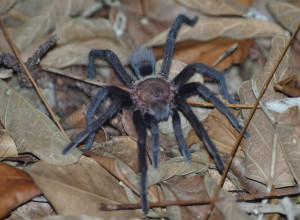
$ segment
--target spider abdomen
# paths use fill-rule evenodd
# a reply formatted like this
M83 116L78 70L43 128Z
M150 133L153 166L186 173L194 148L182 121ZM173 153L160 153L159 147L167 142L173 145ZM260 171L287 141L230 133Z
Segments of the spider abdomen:
M138 82L135 87L132 94L134 99L136 103L137 108L143 110L143 112L148 113L154 116L158 121L165 120L168 118L170 110L170 103L174 96L174 93L171 82L159 77L149 77Z

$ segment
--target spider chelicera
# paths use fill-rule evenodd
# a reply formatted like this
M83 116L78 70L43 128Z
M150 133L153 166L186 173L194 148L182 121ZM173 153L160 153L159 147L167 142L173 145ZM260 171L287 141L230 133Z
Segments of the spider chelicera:
M216 108L227 117L236 130L241 131L242 127L226 105L216 98L212 92L205 86L199 82L194 82L185 84L195 73L199 73L214 79L219 82L222 95L231 103L237 102L228 95L224 76L216 70L200 63L193 63L187 66L172 80L168 79L175 43L175 38L180 27L184 23L190 26L194 26L197 20L197 16L192 20L183 15L179 15L170 30L165 44L165 48L161 70L158 74L155 74L155 56L151 51L143 47L137 47L131 56L129 62L137 78L132 76L127 72L114 52L107 50L92 50L89 55L89 78L93 78L94 74L94 66L95 58L104 59L113 67L115 71L130 90L129 92L115 86L105 86L101 88L95 98L91 103L86 114L87 125L86 129L76 136L64 149L62 153L65 154L87 139L85 150L88 150L91 146L95 135L95 131L103 125L106 121L117 113L122 108L129 108L133 110L133 122L135 126L138 137L138 152L140 175L140 195L144 214L148 213L149 207L147 197L147 191L146 180L147 176L146 149L146 128L150 127L151 133L152 165L157 169L159 161L159 134L158 123L167 119L171 114L175 135L181 152L187 162L191 163L191 154L186 144L181 127L180 117L177 110L181 111L189 121L199 137L203 142L208 152L213 159L219 172L222 173L225 167L222 159L215 145L209 137L205 129L196 116L185 99L196 92L215 105ZM96 121L92 117L97 114L99 106L108 96L113 100L105 112ZM246 132L245 137L249 136Z

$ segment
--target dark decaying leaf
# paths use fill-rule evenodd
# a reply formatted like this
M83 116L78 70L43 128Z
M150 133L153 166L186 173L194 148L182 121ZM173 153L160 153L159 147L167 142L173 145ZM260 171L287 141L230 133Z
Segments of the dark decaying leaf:
M300 154L300 117L298 107L291 107L283 113L278 116L278 122L276 125L276 132L279 138L284 155L287 162L298 184L300 183L300 162L299 158Z
M25 172L21 170L11 166L4 163L0 163L0 171L1 175L0 182L0 195L1 193L0 200L0 217L1 219L10 213L12 209L38 195L42 193L41 192L31 179Z
M101 211L99 208L101 203L108 204L114 204L129 203L125 190L119 185L119 181L95 161L94 159L82 156L76 164L60 166L49 164L41 161L26 169L26 171L33 179L59 215L87 215L95 217L100 217L104 219L108 219L112 216L119 219L138 218L142 217L139 211L131 210L114 211L114 212Z
M229 197L227 193L223 190L221 190L219 194L219 197L228 197L225 200L215 203L215 205L219 210L224 215L225 219L232 219L247 220L251 220L252 218L239 208L235 200L234 199ZM210 198L213 198L216 190L217 188L217 183L212 179L207 176L205 176L204 181L207 192Z
M19 153L29 152L41 159L49 163L58 164L68 164L76 162L82 153L77 148L65 156L60 153L69 141L63 135L52 121L46 116L30 105L28 101L11 88L4 82L0 80L0 98L1 102L0 109L0 119L8 134L12 137L16 144Z

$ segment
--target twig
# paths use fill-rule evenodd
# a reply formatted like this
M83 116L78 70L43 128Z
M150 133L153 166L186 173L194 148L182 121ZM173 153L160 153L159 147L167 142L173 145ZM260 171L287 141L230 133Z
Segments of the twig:
M297 187L290 187L292 188L287 188L279 189L274 192L268 193L264 193L248 194L235 197L237 201L244 201L259 200L269 198L276 198L285 196L290 195L296 195L300 193L300 189ZM160 207L175 206L183 206L200 205L204 205L214 202L212 203L218 202L226 198L223 197L216 197L214 198L202 200L190 200L186 201L182 200L172 201L159 202L151 203L148 205L152 208ZM138 209L142 207L140 203L136 203L134 204L122 204L118 205L112 204L101 204L99 208L100 210L107 211L123 210L134 209Z
M221 179L219 183L214 196L216 197L219 193L224 183L233 159L240 143L246 130L249 125L252 118L256 110L259 103L267 88L277 69L280 63L288 49L291 44L292 41L296 35L300 28L300 22L290 38L279 59L275 65L271 73L268 78L264 84L260 93L256 100L254 105L244 126L238 137L234 147L233 148L230 155L229 159L228 159L226 164L226 168L222 175ZM212 210L214 206L214 202L213 202L211 203L210 204L210 208L204 218L206 220L208 219Z
M34 87L40 97L50 114L52 118L59 128L65 137L68 138L67 134L66 134L58 120L57 121L56 117L51 108L42 94L39 88L34 80L27 67L20 56L18 49L16 47L12 41L9 35L1 18L0 16L0 25L5 37L13 51L16 57L17 57L23 68L23 69L27 75ZM33 60L32 62L34 62Z

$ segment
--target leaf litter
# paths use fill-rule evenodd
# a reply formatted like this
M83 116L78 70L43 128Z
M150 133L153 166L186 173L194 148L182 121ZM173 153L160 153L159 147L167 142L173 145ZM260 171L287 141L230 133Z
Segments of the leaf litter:
M261 50L265 46L257 38L271 39L276 33L283 33L284 29L274 22L241 17L249 8L227 1L205 1L202 5L193 0L185 1L140 1L136 2L124 1L118 6L101 8L92 18L83 17L81 13L93 7L94 1L69 1L63 6L57 1L46 2L42 1L30 8L34 0L29 0L22 2L9 1L0 7L13 40L23 55L31 56L27 49L54 32L58 34L59 40L56 46L42 60L42 64L72 72L75 65L85 77L88 53L92 49L110 48L119 56L123 64L128 64L128 58L134 44L144 43L153 48L158 60L161 58L162 48L170 25L178 13L184 13L192 17L197 15L201 18L194 28L183 26L178 35L174 58L180 60L175 72L180 71L179 66L195 62L202 62L213 65L234 43L238 42L237 49L215 68L223 71L231 68L236 63L241 65L241 71L247 72L243 67L252 59L251 54L254 48ZM98 210L100 203L114 204L139 202L138 191L139 180L137 160L136 135L131 122L130 112L121 122L121 126L104 126L104 132L108 140L101 144L95 144L94 148L79 159L80 151L75 150L68 160L60 155L60 151L69 140L63 137L48 117L40 113L11 88L0 82L1 95L0 119L7 132L13 139L9 141L9 149L13 152L11 156L16 156L16 152L30 152L42 160L25 168L55 210L57 215L67 215L81 219L83 214L106 219L113 217L124 219L143 216L140 211L125 210L106 212ZM296 107L280 114L267 110L268 116L258 109L248 130L252 137L246 141L244 152L239 150L237 156L242 158L245 152L247 163L247 177L274 187L292 186L294 177L298 183L299 177L298 164L296 159L299 145L298 112ZM171 150L176 144L169 136L168 124L161 129L161 142L165 150L160 152L161 162L158 170L149 168L149 196L152 201L202 199L207 198L202 176L211 166L207 154L199 149L199 141L192 140L191 145L193 161L189 164ZM236 131L231 129L226 120L214 110L211 114L197 113L198 117L203 119L210 136L227 154L236 140ZM192 206L184 207L172 206L162 210L154 209L149 217L166 217L172 219L191 219L206 215L207 206ZM253 91L258 90L278 58L270 52L267 64L264 68L254 70L263 74L254 77L252 82L244 83L239 93L241 101L246 104L254 103ZM268 5L280 23L290 31L293 31L297 18L298 8L290 4L273 3ZM248 219L235 205L236 201L231 201L218 207L222 213L213 210L213 217ZM71 82L62 77L49 77L56 85L76 88L89 96L93 94L93 89L79 82ZM123 34L119 37L113 28L116 16L122 12L128 20ZM70 136L79 127L83 127L82 110L79 114L81 118L77 123L75 115L66 120ZM288 77L288 58L284 59L272 84ZM262 101L262 106L269 101L278 100L286 97L273 91L271 85ZM286 42L282 34L272 46L273 53L278 55ZM105 73L106 63L98 60L98 74L113 76L112 72ZM1 34L2 40L0 46L2 53L11 51ZM34 67L38 74L37 79L41 79L45 73ZM122 125L129 136L120 137ZM68 100L56 97L58 102L67 104ZM242 116L247 118L247 110L242 110ZM260 60L267 59L261 51ZM269 120L272 116L276 122L276 126ZM77 109L67 109L69 115ZM213 186L211 181L206 187ZM161 13L167 9L168 13ZM293 13L286 13L289 9ZM220 7L211 7L215 4ZM110 82L116 79L111 77ZM240 182L252 180L247 179Z

